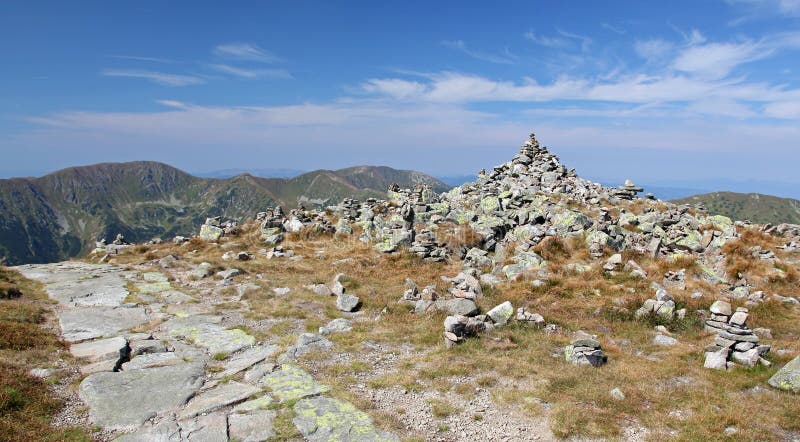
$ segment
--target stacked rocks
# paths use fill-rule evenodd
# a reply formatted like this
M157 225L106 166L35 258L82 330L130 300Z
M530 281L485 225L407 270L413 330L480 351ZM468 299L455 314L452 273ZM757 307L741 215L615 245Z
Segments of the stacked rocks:
M483 293L480 281L477 277L477 271L473 269L468 269L451 278L443 276L440 278L446 282L450 282L453 286L449 289L449 293L455 298L476 299L482 297Z
M446 316L444 323L444 343L446 348L451 348L463 342L469 337L473 337L493 328L493 326L486 316L482 315L477 317L468 317L462 315Z
M748 309L739 307L734 313L730 304L724 301L716 301L710 306L711 316L706 322L706 330L717 334L713 344L706 347L704 368L726 370L740 364L748 367L752 367L759 363L769 366L769 362L761 357L770 351L770 345L759 345L759 338L746 324L748 317Z
M541 328L545 326L545 320L542 315L535 313L529 311L521 307L517 309L515 320L533 325L537 328Z
M566 361L572 364L581 366L590 365L596 367L602 366L607 363L607 359L602 350L601 345L594 335L590 335L582 331L577 331L574 336L576 338L564 349L564 353Z
M630 180L626 180L624 184L611 191L612 195L617 198L627 200L632 200L638 197L636 196L643 191L643 188L637 186L632 182Z
M260 230L262 239L269 245L275 245L283 241L283 233L284 229L283 225L285 218L282 208L279 206L265 210L264 212L257 213L256 220L260 222Z
M447 256L447 249L438 245L436 241L436 236L431 230L425 229L415 235L415 238L409 251L421 257L426 261L439 262L446 260Z
M656 295L655 299L647 299L640 308L636 311L635 316L637 318L641 318L653 313L665 319L670 320L674 319L676 313L681 319L685 316L686 310L682 309L676 312L674 299L670 293L664 288L658 287L656 290Z

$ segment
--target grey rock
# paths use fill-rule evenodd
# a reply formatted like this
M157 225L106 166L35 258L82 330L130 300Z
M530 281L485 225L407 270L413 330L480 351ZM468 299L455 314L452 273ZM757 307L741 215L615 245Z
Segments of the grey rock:
M376 429L368 415L356 408L350 403L326 397L315 397L299 400L294 407L295 417L292 421L308 442L344 441L361 442L396 441L400 440L396 436Z
M491 309L487 314L491 318L495 325L502 326L508 323L511 319L514 314L514 309L512 305L509 301L507 301Z
M174 418L170 417L161 420L157 425L145 425L133 433L123 435L114 440L117 442L181 442L180 428Z
M184 419L211 412L225 406L241 402L252 395L261 391L259 388L252 385L232 381L227 383L219 385L211 389L205 391L192 399L180 413L180 418Z
M276 345L264 345L250 348L236 354L226 361L224 366L224 370L220 372L215 376L218 378L222 378L233 375L245 370L275 354L280 348Z
M234 413L228 416L228 422L229 438L241 442L264 442L274 436L273 423L277 412L270 410L258 410L244 414Z
M155 353L142 355L135 357L128 362L123 363L120 368L124 371L126 371L164 366L175 365L182 363L182 359L177 357L174 352L164 352L162 353Z
M92 307L90 308L79 308L61 311L58 316L64 340L68 342L75 342L104 337L114 336L125 330L147 322L151 320L142 307Z
M768 384L779 389L796 393L800 393L800 356L793 359L780 369L768 380Z
M326 325L319 328L319 335L327 335L333 333L338 333L347 332L352 330L352 323L350 320L343 318L338 318L333 320Z
M473 316L479 313L479 309L475 303L475 302L469 299L461 298L454 298L456 299L438 300L434 303L436 309L447 313L451 315Z
M732 314L732 309L730 303L725 301L717 300L711 305L709 309L711 313L729 316Z
M336 303L336 307L341 311L347 312L351 312L356 310L360 304L360 298L356 296L344 293L337 295Z
M149 419L161 413L176 409L186 403L202 386L205 371L203 364L193 363L172 366L112 373L105 372L90 375L81 382L79 389L79 395L89 408L89 417L91 422L106 429L121 430L132 429L140 426Z
M677 339L665 335L659 334L654 337L653 342L654 345L665 346L672 346L678 343Z
M228 429L227 416L223 413L213 413L182 421L180 423L182 435L182 439L187 442L228 442Z
M285 364L279 369L267 374L261 379L260 384L269 388L278 399L283 402L290 401L320 394L329 391L329 387L318 383L314 377L309 374L304 370L297 366L289 364Z

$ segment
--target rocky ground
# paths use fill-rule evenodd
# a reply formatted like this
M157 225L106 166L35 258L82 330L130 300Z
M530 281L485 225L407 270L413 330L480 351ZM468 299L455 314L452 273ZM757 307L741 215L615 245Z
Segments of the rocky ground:
M240 224L209 217L198 236L129 246L122 237L102 245L84 261L17 267L27 277L41 282L54 301L62 338L70 344L71 357L54 369L72 373L55 379L53 386L69 403L57 421L96 427L97 440L431 440L435 441L488 440L799 440L800 336L800 225L763 226L737 222L694 209L636 197L640 189L631 183L612 190L579 178L531 137L512 161L480 175L476 181L439 196L424 187L408 190L391 187L388 201L345 201L327 210L266 210L253 222Z

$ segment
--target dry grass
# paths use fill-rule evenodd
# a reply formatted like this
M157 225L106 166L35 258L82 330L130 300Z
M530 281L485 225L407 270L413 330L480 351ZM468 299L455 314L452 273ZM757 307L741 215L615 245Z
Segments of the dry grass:
M0 434L3 440L14 441L87 441L91 440L83 430L72 428L53 428L49 422L60 409L62 404L43 381L28 374L29 370L35 367L48 366L54 362L55 353L65 348L55 335L41 327L49 319L46 298L41 286L25 279L18 273L0 266L0 279L20 295L15 300L0 300Z
M261 246L254 233L228 239L228 247L196 242L180 249L185 259L195 263L206 261L221 267L238 266L250 276L261 275L265 289L244 296L253 318L275 320L267 335L282 336L280 342L289 346L303 329L312 330L339 315L332 297L319 296L301 287L313 283L330 283L336 273L344 273L347 291L362 298L362 319L382 319L355 321L353 331L327 337L336 343L338 353L367 354L366 340L391 347L408 346L421 354L398 364L394 372L371 376L367 366L357 362L327 366L309 363L322 382L332 387L331 395L348 400L371 414L381 428L401 428L396 417L380 414L368 400L355 395L350 387L357 376L372 388L402 387L410 391L435 389L449 391L452 377L468 377L473 381L464 385L479 385L493 391L496 400L530 414L544 413L540 403L551 403L550 422L556 436L617 438L626 426L639 425L649 428L653 440L719 440L727 425L737 426L736 440L779 440L800 431L800 402L780 392L751 393L752 386L765 386L768 377L800 350L800 309L770 301L751 309L750 327L771 327L774 338L766 343L790 351L786 356L769 355L773 367L719 372L703 369L703 347L710 342L694 312L706 308L720 295L720 288L694 279L700 272L698 263L690 255L657 260L627 252L623 253L623 260L634 259L647 271L648 279L634 279L624 272L609 276L597 261L583 273L566 271L566 264L590 262L587 249L580 240L549 239L533 249L548 260L549 277L544 286L535 288L526 280L503 283L487 291L478 303L483 312L506 300L540 314L559 327L560 333L550 334L516 323L446 351L441 343L443 313L413 315L407 306L397 303L405 288L405 278L411 278L420 286L435 285L441 294L448 288L439 276L458 274L461 262L429 264L410 254L382 254L355 239L301 236L289 238L282 246L306 257L302 260L266 259L258 254L252 262L221 262L223 250L248 250L255 253ZM798 289L798 272L794 266L779 264L783 277L767 273L762 263L738 263L753 245L775 250L762 234L744 231L741 238L726 245L727 271L766 272L764 287L787 295ZM632 313L655 293L649 284L662 281L666 271L687 270L687 290L670 290L679 308L687 308L687 320L666 322L656 316L635 320ZM562 351L573 331L580 329L597 334L611 362L600 369L570 366L563 360ZM666 325L680 343L672 348L653 346L654 325ZM474 245L479 239L468 234L450 239L455 247ZM149 251L160 256L176 250L174 245L155 246ZM292 287L288 296L274 296L268 287ZM616 401L608 392L619 386L626 399ZM707 295L699 301L688 296L696 290ZM349 262L333 264L347 257Z

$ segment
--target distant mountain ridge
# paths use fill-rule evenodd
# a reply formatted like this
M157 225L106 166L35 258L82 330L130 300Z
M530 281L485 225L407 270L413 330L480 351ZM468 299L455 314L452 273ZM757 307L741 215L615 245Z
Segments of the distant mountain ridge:
M724 215L737 220L748 220L752 222L776 224L785 223L800 224L800 200L779 197L755 193L715 192L673 200L674 203L695 205L700 204L711 213Z
M449 186L434 178L419 172L372 166L358 166L335 171L321 170L306 173L293 178L261 178L245 174L226 179L198 178L164 163L141 161L125 163L106 163L64 169L38 178L0 179L0 254L10 264L57 261L85 253L100 238L112 239L119 232L131 241L141 242L156 236L188 235L195 231L207 216L218 215L235 219L248 219L266 207L281 205L287 208L296 207L299 198L336 202L343 198L384 198L389 184L396 182L405 188L424 182L439 192L448 190Z

